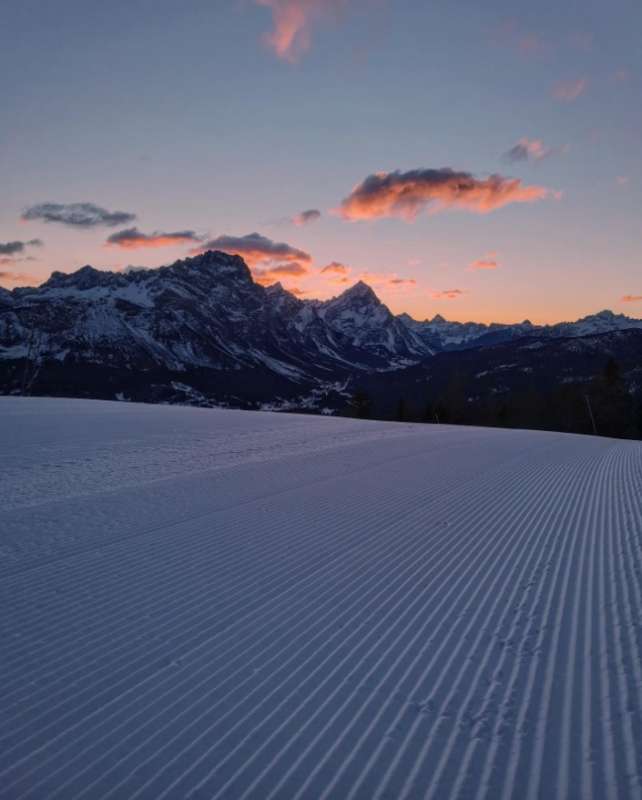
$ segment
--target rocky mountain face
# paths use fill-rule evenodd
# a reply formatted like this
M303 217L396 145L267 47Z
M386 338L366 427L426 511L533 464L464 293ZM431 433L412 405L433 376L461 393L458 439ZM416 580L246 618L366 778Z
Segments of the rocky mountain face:
M306 395L318 405L328 391L338 391L357 375L397 372L424 362L440 352L477 348L528 337L547 338L583 336L642 327L642 322L606 311L573 323L538 328L527 321L511 325L448 322L439 316L421 323L404 314L395 317L368 285L361 281L337 297L324 302L300 300L278 284L265 288L255 283L244 260L215 250L162 268L115 273L86 266L71 274L55 272L42 286L0 290L0 392L28 392L191 402L223 401L240 405Z

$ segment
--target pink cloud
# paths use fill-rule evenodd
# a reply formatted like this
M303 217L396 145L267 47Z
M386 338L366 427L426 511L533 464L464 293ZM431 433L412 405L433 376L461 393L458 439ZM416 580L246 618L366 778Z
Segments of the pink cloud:
M430 206L434 212L449 208L459 208L478 213L487 213L511 203L532 202L546 197L548 193L544 187L523 185L520 179L502 177L496 174L483 179L476 178L471 173L444 168L434 169L417 169L406 172L379 172L370 175L353 189L349 196L344 199L337 213L345 219L353 221L390 217L399 217L409 221L414 220L419 212Z
M265 34L264 40L280 59L293 63L309 50L311 45L311 31L313 26L328 16L335 17L346 7L348 0L256 0L257 4L271 9L273 22L273 30Z
M432 291L431 295L433 299L456 299L465 293L465 290L456 288L454 289L448 289L436 291Z
M637 295L627 294L629 295L624 295L621 299L622 302L628 302L626 303L634 302L638 302L642 301L642 295Z
M342 276L349 274L350 268L344 264L339 262L333 261L321 269L321 274L341 275Z
M550 147L546 147L541 139L531 139L523 137L505 154L505 158L513 162L530 160L537 161L544 159L553 154L554 149Z
M304 226L316 221L321 217L321 212L316 209L309 209L296 214L291 221L298 226Z
M406 278L400 277L395 273L378 273L367 271L363 271L359 273L358 278L369 285L376 287L395 289L403 289L412 287L416 285L416 280L412 278Z
M496 253L493 252L488 254L483 258L475 260L468 267L469 271L490 270L494 270L498 268L499 264Z
M584 77L576 80L561 81L555 84L552 89L552 94L553 98L561 102L572 102L585 93L589 82Z

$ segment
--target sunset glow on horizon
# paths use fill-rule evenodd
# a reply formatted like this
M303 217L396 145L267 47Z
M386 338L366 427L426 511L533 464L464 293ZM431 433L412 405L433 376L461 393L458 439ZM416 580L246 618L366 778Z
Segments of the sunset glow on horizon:
M0 137L0 286L10 289L44 282L54 270L70 272L86 264L109 270L160 266L213 248L243 256L256 281L266 286L277 281L302 299L328 299L362 279L395 312L423 319L439 314L453 320L548 323L579 318L605 308L642 318L642 242L639 232L642 203L642 53L638 43L642 7L632 0L572 0L563 6L546 0L536 9L496 0L481 7L470 0L455 5L407 0L274 0L159 2L133 7L126 1L52 4L7 2L0 58L6 124Z

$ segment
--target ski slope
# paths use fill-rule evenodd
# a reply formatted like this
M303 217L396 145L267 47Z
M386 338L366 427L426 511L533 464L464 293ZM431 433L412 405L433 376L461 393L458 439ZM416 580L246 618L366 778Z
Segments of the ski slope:
M51 800L222 798L301 800L444 798L642 798L642 444L550 433L371 422L317 417L72 400L0 398L0 624L0 798Z

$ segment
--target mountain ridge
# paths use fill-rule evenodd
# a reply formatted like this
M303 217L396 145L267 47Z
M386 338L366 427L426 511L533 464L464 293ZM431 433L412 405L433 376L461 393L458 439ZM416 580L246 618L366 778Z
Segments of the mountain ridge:
M451 322L438 315L421 323L406 314L394 315L367 283L360 281L328 301L300 299L278 284L265 287L255 282L246 263L241 257L213 250L154 269L106 271L86 265L72 273L54 272L40 287L22 287L0 292L0 391L5 393L25 391L25 374L43 373L43 365L74 386L73 372L92 374L86 382L91 392L92 381L104 382L97 371L113 374L114 393L127 394L127 387L157 380L159 386L185 382L185 375L198 372L200 384L235 403L249 396L262 398L333 391L360 375L391 373L413 367L442 352L488 347L533 336L541 340L583 336L642 327L642 321L605 310L570 323L539 327L527 321L513 325Z

